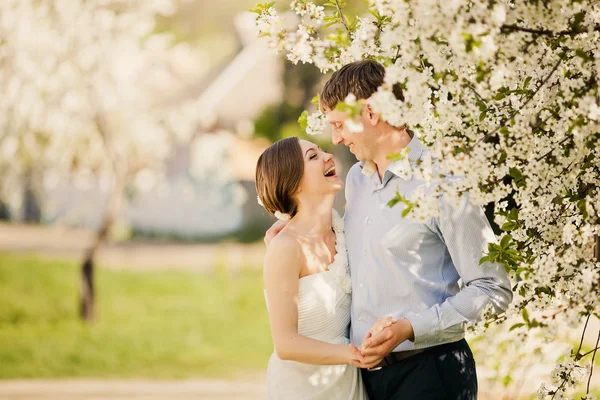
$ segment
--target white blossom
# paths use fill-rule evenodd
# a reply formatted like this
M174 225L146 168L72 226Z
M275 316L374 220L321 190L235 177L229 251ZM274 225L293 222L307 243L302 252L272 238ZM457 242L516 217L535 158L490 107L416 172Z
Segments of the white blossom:
M594 237L600 233L600 169L600 96L597 77L600 73L600 4L591 0L553 0L541 2L520 2L471 0L435 1L371 0L368 7L373 14L359 16L356 25L334 24L329 31L307 29L304 23L299 25L298 32L283 34L279 41L285 45L290 59L314 64L323 72L336 71L348 62L368 58L378 60L387 66L384 83L367 101L383 120L396 127L409 126L428 147L430 158L413 167L408 173L429 183L439 182L435 194L455 203L465 195L476 205L496 204L494 221L507 230L498 239L510 234L510 247L519 256L507 263L517 296L505 314L507 320L523 320L524 303L531 319L506 337L514 349L534 328L545 341L551 339L565 326L579 326L584 315L600 312L599 286L590 284L600 273L600 262L593 257ZM406 217L423 221L435 216L439 205L428 191L420 190L406 200L414 205ZM555 395L556 399L568 396L582 370L569 355L554 373L554 380L567 382ZM540 386L539 398L550 397L557 387ZM404 101L397 100L392 92L395 83L403 87ZM482 330L494 318L490 314L477 327ZM530 355L544 350L543 343L538 343ZM327 18L334 15L334 8L325 10ZM371 172L368 161L362 171ZM518 352L524 361L529 355Z
M310 135L314 135L321 134L326 127L327 122L324 114L319 111L317 111L307 116L307 124L306 133Z

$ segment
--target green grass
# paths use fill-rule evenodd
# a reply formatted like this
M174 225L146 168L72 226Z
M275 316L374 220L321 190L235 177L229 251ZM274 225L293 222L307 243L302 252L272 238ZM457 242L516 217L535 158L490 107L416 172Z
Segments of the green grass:
M242 271L233 275L220 268L210 274L178 271L138 272L98 268L96 272L97 304L97 320L91 324L82 323L78 317L79 266L72 262L47 261L32 257L0 253L0 379L39 377L120 377L177 378L200 376L225 377L265 368L272 348L267 315L262 292L261 271Z

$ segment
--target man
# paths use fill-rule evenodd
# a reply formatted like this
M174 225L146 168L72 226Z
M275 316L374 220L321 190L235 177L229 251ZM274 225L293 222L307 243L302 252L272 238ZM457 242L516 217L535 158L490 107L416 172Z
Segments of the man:
M466 197L456 209L445 198L441 198L440 216L423 223L402 217L402 203L392 208L386 206L398 191L407 197L418 188L427 189L427 184L413 177L405 180L401 170L402 162L392 162L387 156L407 149L410 163L421 159L426 150L417 138L405 127L396 127L384 122L369 104L364 105L359 119L365 129L357 134L344 126L349 115L334 108L351 93L358 99L368 99L384 81L385 69L375 61L360 61L347 65L332 75L321 93L321 107L333 129L332 143L346 145L359 161L349 171L346 182L345 232L352 278L351 340L360 361L355 364L362 368L362 376L370 399L477 399L477 381L473 356L464 338L464 323L479 319L486 308L491 306L497 313L504 312L512 299L510 283L502 265L490 263L478 264L494 235L481 207L473 206ZM370 332L371 327L382 317L391 317L395 322L378 332ZM269 230L265 239L267 243L281 228L278 223ZM394 93L398 99L402 99L401 88L395 88Z

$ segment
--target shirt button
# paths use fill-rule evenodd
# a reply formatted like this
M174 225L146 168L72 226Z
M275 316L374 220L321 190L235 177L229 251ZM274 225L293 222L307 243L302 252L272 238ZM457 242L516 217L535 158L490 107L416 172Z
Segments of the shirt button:
M363 283L360 283L359 286L360 287L362 288L364 285Z

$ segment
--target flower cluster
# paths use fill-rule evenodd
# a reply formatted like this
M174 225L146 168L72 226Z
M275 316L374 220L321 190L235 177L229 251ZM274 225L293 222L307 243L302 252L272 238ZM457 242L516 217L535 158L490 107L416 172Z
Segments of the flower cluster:
M326 127L326 119L324 114L319 111L315 111L315 112L307 116L307 125L305 130L307 134L312 135L317 135L322 133Z
M456 204L467 194L470 201L479 205L495 204L495 221L500 223L502 233L483 256L485 261L504 263L515 285L515 299L504 316L498 317L490 313L480 322L480 329L501 321L513 321L511 340L518 342L534 331L547 339L553 337L563 326L578 327L587 316L600 313L600 262L594 255L594 245L600 246L600 92L598 87L600 72L600 5L594 0L551 0L542 2L465 0L446 2L435 0L412 2L400 0L370 0L364 14L352 16L339 1L326 3L323 28L302 20L298 28L273 38L276 47L294 61L312 63L323 72L338 70L343 64L366 58L381 62L387 69L384 83L368 101L384 120L397 127L408 125L429 148L430 159L411 167L414 175L432 184L432 190L396 199L406 205L407 217L424 220L438 213L441 196ZM396 84L403 88L404 101L397 100L391 91ZM304 10L298 4L306 2L294 2L294 10ZM559 374L568 383L571 375Z
M336 254L332 263L328 268L333 274L334 279L342 288L347 293L351 293L352 289L347 252L344 233L344 224L343 220L337 211L333 209L332 222L332 227L336 235Z

